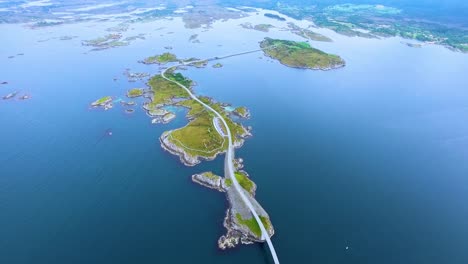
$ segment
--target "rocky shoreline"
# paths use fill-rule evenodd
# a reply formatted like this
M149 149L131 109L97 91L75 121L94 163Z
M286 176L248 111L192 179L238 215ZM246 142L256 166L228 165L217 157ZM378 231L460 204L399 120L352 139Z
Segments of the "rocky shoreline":
M106 96L91 103L91 106L95 108L100 107L105 109L103 110L107 110L113 108L113 103L112 105L113 98L110 96Z
M214 154L211 156L193 156L187 153L183 148L178 146L169 140L170 133L174 130L169 130L171 131L166 131L161 135L159 139L161 144L161 147L165 150L174 155L179 156L180 160L184 165L189 166L194 166L198 164L203 160L208 161L214 160L217 156L219 154L225 153L225 149L224 151L219 151Z
M192 175L192 181L205 187L226 193L227 199L229 204L223 224L227 231L226 234L221 236L218 240L218 247L223 250L236 247L239 244L251 244L255 242L264 242L265 240L261 234L255 233L249 226L244 223L245 219L249 219L249 221L255 221L249 210L240 197L236 190L229 181L229 179L216 175L211 172L204 172L204 173ZM274 235L274 229L268 215L255 199L253 194L246 192L259 215L264 218L268 224L266 227L270 237Z
M166 131L160 136L159 140L161 144L161 147L170 153L178 156L183 164L187 166L194 166L198 164L203 160L208 161L214 160L218 155L226 152L226 149L216 151L214 154L205 156L199 155L194 156L186 152L182 147L178 146L169 139L170 134L175 130L169 130L171 131ZM244 133L238 138L233 142L233 147L238 148L242 147L244 143L246 138L253 136L248 128L244 128Z
M259 43L261 49L266 57L276 60L281 64L288 67L301 69L320 70L325 71L332 70L344 67L346 63L342 58L337 55L327 53L312 47L307 42L298 42L286 40L272 39L267 37ZM315 59L306 59L308 55L316 57ZM268 51L273 48L276 53Z
M328 71L342 68L346 66L346 62L343 60L341 64L329 65L331 66L325 67L309 67L305 66L289 65L282 62L276 58L273 57L269 55L264 51L264 55L267 57L277 61L281 64L287 67L299 69L319 70L324 71Z

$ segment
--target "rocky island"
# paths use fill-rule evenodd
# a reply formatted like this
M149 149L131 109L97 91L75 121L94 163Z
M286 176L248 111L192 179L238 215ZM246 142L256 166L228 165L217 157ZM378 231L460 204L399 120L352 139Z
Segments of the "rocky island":
M345 61L337 55L329 54L317 49L311 47L309 43L305 42L299 42L284 40L266 38L260 42L260 46L263 50L266 56L270 57L277 60L282 64L290 67L297 68L319 70L329 70L339 68L345 66Z
M112 99L113 100L111 96L105 96L91 103L91 106L94 107L101 107L107 110L113 107L112 103Z
M127 93L127 97L131 98L138 97L142 96L144 93L143 89L135 88L128 90Z
M25 94L21 96L18 98L21 100L27 100L31 99L31 95L27 94Z
M101 50L116 47L122 46L126 46L130 43L121 41L122 35L120 34L107 34L107 35L93 39L90 40L86 40L82 41L82 45L85 46L90 46L95 48L95 50Z
M164 53L159 55L151 56L147 58L146 58L142 61L141 62L145 64L157 64L161 65L165 64L169 62L174 62L178 61L178 60L175 54L167 52Z
M272 28L274 28L274 26L270 24L262 24L252 25L251 23L247 22L240 25L241 26L246 29L251 29L263 32L270 32L268 31Z
M270 18L275 19L279 21L286 21L286 19L285 18L275 14L269 13L265 13L264 16Z
M3 100L6 100L14 98L18 93L19 92L12 92L14 93L10 93L4 96L3 95Z
M250 244L254 242L264 242L259 225L253 217L249 209L242 200L239 194L232 185L232 180L216 175L211 172L204 172L204 173L192 175L192 181L206 187L226 193L229 206L227 210L223 225L227 229L227 233L219 238L217 246L221 249L232 248L241 243L246 244ZM246 195L253 205L270 237L274 234L274 229L272 225L268 214L255 199L256 184L251 180L247 172L240 170L235 172L235 176L240 185L244 189Z
M238 107L234 109L233 114L234 114L240 117L245 118L250 118L250 111L245 107Z

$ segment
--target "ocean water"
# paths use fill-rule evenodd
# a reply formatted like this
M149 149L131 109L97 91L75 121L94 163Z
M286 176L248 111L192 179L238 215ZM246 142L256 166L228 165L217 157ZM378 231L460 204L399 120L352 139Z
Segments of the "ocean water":
M327 30L319 30L334 39L333 43L311 43L316 47L342 56L348 64L345 68L327 72L290 69L257 53L223 60L223 68L190 69L182 72L197 82L196 92L236 106L245 105L251 110L252 118L244 123L253 127L253 135L236 154L245 160L245 168L258 185L257 198L269 213L276 231L273 241L281 263L467 263L468 225L468 206L466 200L468 193L468 56L437 46L426 46L420 49L403 46L398 38L380 40L344 37ZM245 30L237 25L245 21L281 24L258 15L240 20L217 21L209 31L185 29L180 19L134 24L130 34L147 33L147 40L138 40L126 47L93 52L81 45L81 41L103 35L111 23L86 23L31 30L21 25L0 25L5 42L0 46L0 80L10 84L0 86L1 95L17 90L30 93L32 100L0 100L0 263L271 263L268 248L259 244L243 246L227 251L218 251L216 241L225 231L222 224L227 204L224 195L191 183L190 175L209 170L222 173L223 157L189 168L160 148L158 138L162 131L185 125L184 111L177 112L178 118L168 125L153 125L139 106L133 115L125 114L119 104L109 111L89 110L89 103L105 95L123 98L126 89L144 86L144 82L129 83L122 74L125 68L157 74L157 66L139 65L138 60L164 51L163 46L174 46L173 52L182 57L211 57L255 49L264 36L301 40L298 36L276 29L269 33ZM200 44L188 43L189 35L199 33ZM76 34L76 39L65 41L50 38ZM26 55L6 58L19 53ZM113 136L105 135L111 129Z

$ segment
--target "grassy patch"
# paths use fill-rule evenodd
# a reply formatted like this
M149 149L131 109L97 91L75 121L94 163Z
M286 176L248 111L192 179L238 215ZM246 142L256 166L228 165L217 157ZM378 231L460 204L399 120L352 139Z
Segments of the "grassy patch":
M238 108L234 109L234 113L235 113L242 117L247 117L248 113L248 109L247 108L242 106L243 107L236 107Z
M131 97L137 97L143 95L143 90L138 88L132 88L134 89L130 89L127 93L128 96Z
M232 180L230 179L225 179L225 183L226 187L228 187L232 186Z
M254 183L243 173L239 172L235 172L235 176L237 180L241 186L243 188L247 191L252 194L253 193Z
M106 103L112 101L112 97L110 96L107 96L103 97L99 99L92 103L92 105L101 105Z
M214 180L216 180L220 178L220 176L216 175L210 171L208 172L204 172L202 175L209 179Z
M170 104L173 97L187 98L187 100L180 101L175 105L186 107L190 109L187 115L191 120L186 126L173 131L168 138L174 144L184 149L185 152L193 156L210 157L219 152L225 151L228 146L228 140L220 136L213 124L215 114L205 108L199 103L192 99L188 99L189 95L183 88L172 82L166 80L159 75L150 79L149 83L155 92L153 101L149 107L164 103ZM207 97L198 97L201 101L210 106L223 116L227 123L232 135L234 136L234 140L240 140L239 136L244 134L246 131L241 125L232 121L220 103L213 103L211 99ZM168 79L173 80L187 87L191 86L193 82L179 73L174 73L173 71L169 71L165 74Z
M176 97L179 98L188 98L189 96L187 92L176 84L165 79L160 75L156 75L149 80L149 84L155 93L153 99L149 106L155 106L159 104L166 104L171 103L171 99Z
M226 150L228 145L228 141L223 139L217 132L213 125L213 120L214 116L211 112L205 111L201 111L195 115L195 119L191 121L184 127L173 131L170 138L171 142L183 148L188 154L195 156L211 156L217 152Z
M249 219L243 219L242 216L238 213L237 212L236 217L239 223L248 227L257 237L261 237L261 233L262 235L261 229L257 222L255 218L253 217ZM271 226L270 220L266 218L267 217L259 216L266 230L269 230Z
M201 104L196 101L192 99L188 99L190 100L185 100L179 103L178 105L186 107L190 109L188 113L187 114L188 117L193 117L199 113L206 110Z

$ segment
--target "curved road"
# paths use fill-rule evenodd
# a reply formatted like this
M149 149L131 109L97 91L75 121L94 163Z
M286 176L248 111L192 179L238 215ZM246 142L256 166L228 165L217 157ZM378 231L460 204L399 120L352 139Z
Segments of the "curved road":
M279 261L276 252L269 236L260 218L250 200L247 196L244 189L240 185L237 180L234 174L234 167L233 163L234 157L234 148L232 144L232 137L231 132L226 122L222 116L214 109L197 98L188 88L181 84L176 81L170 79L165 76L166 71L170 69L176 68L179 66L188 65L207 60L200 60L187 63L181 63L166 69L161 72L161 76L168 81L172 82L176 84L187 92L192 99L196 101L202 105L207 109L215 114L223 123L227 131L228 143L229 141L228 148L225 158L225 173L232 181L235 188L244 202L248 207L252 214L256 220L262 232L262 237L266 240L273 258L275 264L279 264ZM224 58L260 51L262 50L256 50L220 57L216 57L208 60L218 60Z

